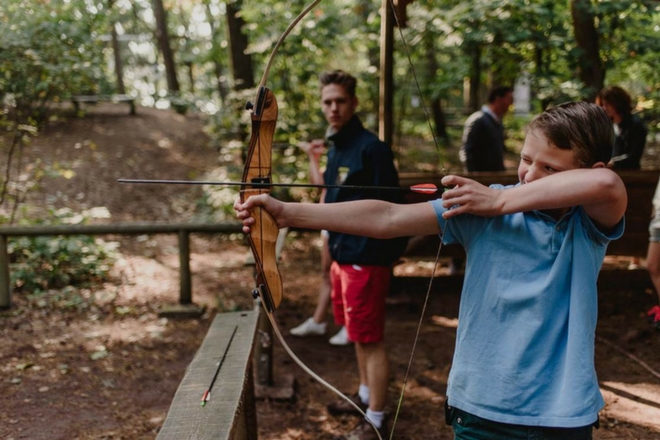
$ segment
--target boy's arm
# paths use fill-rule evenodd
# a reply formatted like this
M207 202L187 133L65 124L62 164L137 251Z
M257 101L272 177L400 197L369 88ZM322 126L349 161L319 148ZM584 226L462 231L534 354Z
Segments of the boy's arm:
M592 168L562 171L516 187L505 190L491 189L471 180L457 176L446 176L442 181L443 185L455 187L443 193L443 206L454 208L443 213L445 218L467 213L484 216L494 216L517 212L558 209L581 205L589 216L601 227L608 228L615 226L624 215L627 204L627 196L624 184L616 173L606 168Z
M440 233L438 221L434 208L428 203L423 203L402 205L376 200L364 200L338 203L322 204L284 203L265 195L251 196L245 203L236 202L233 207L237 212L237 217L243 221L243 231L249 234L249 228L254 223L252 212L255 207L261 206L274 217L279 227L297 227L311 229L323 229L336 232L382 239L414 235L428 235Z

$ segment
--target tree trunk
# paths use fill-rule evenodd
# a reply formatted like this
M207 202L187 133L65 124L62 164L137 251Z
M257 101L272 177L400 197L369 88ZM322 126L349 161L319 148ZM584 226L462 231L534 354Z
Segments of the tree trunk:
M446 117L442 108L441 98L437 96L431 99L430 107L435 128L435 132L437 137L441 138L446 145L450 146L450 139L447 132ZM438 61L436 57L436 53L434 45L434 38L432 38L431 33L427 32L423 41L425 47L428 78L432 81L436 78L438 70L440 69Z
M248 41L247 36L243 33L244 21L240 15L241 7L241 1L237 0L234 2L227 2L226 7L226 16L228 31L228 36L231 58L231 67L234 80L234 90L252 89L255 85L251 56L247 53Z
M481 80L481 48L479 44L475 43L468 48L468 55L471 61L469 88L469 99L468 108L470 114L478 110L481 106L480 92Z
M125 85L123 79L123 63L121 55L121 50L116 29L116 25L113 21L111 24L111 37L114 61L115 65L115 73L117 84L117 93L122 94L126 93ZM110 11L113 7L115 0L109 0L108 5Z
M595 20L591 10L591 4L590 0L571 0L570 4L573 23L573 28L577 45L581 49L578 60L579 70L579 76L587 89L587 94L586 99L592 101L603 86L605 73L602 61L599 52L599 40L595 24Z
M220 54L223 53L218 42L219 35L213 14L208 0L205 0L204 3L206 7L207 19L211 30L212 58L217 85L217 89L222 103L224 104L229 93L225 78L223 65L220 61Z
M112 23L111 35L112 41L113 52L115 65L115 73L117 84L117 93L122 94L126 93L125 85L123 79L123 60L122 62L120 43L119 45L118 37L114 23Z
M176 65L173 52L171 46L168 32L167 19L167 12L164 7L162 0L153 0L154 15L156 20L156 37L159 48L163 56L163 61L165 66L168 91L175 94L179 92L180 88L176 72Z

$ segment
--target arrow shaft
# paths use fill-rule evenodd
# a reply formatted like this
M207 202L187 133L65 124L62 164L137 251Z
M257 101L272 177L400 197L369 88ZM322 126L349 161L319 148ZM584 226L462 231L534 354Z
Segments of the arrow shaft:
M286 187L291 188L307 188L330 189L336 188L345 189L377 190L398 191L411 191L431 194L437 191L436 186L430 186L417 188L413 187L395 187L373 186L349 185L336 185L293 183L270 183L256 182L250 183L229 181L225 182L213 181L173 180L126 179L125 179L118 179L118 183L135 184L164 184L187 185L201 185L224 186L246 186L254 188Z

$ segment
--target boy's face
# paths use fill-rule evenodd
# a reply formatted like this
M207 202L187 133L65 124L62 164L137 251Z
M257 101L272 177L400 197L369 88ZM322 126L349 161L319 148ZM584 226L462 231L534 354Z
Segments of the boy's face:
M579 168L575 155L573 150L566 150L557 148L551 145L543 135L536 131L532 131L527 134L521 153L521 158L518 170L519 181L523 184L528 183L558 172Z
M321 90L321 100L322 110L328 123L335 131L339 131L354 115L357 104L357 98L350 96L343 86L336 84L327 84Z

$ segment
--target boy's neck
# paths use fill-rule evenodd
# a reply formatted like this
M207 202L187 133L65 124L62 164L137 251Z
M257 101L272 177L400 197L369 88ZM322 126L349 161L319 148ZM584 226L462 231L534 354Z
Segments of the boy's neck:
M543 213L551 217L557 221L559 221L569 210L569 208L556 208L558 209L541 210Z

